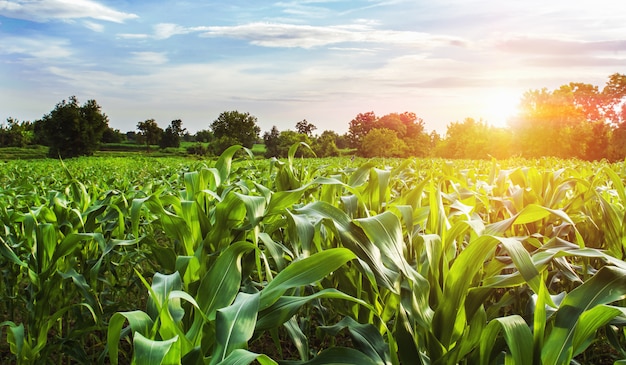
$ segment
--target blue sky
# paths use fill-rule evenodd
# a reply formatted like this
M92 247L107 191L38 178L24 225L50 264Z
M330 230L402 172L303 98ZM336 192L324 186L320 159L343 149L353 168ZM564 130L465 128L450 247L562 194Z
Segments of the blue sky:
M388 113L410 111L423 118L427 129L445 133L447 124L470 117L501 125L525 90L545 88L553 89L570 81L591 83L603 87L611 73L626 73L626 25L622 3L614 0L548 1L443 0L415 1L391 0L351 1L329 0L281 1L249 1L11 0L0 0L0 123L11 117L21 120L36 120L52 110L56 103L74 94L81 103L95 98L109 118L109 125L124 132L135 129L138 122L153 118L164 128L177 118L192 132L209 127L222 111L235 110L256 115L263 132L275 125L281 130L292 129L303 118L317 126L319 132L328 129L346 133L350 120L359 113L373 111L380 116Z

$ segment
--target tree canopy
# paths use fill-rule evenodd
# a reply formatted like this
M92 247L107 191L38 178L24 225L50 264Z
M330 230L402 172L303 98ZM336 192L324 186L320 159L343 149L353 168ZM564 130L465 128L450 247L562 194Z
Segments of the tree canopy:
M257 123L257 118L247 113L243 113L236 111L226 111L221 113L217 119L211 124L211 129L216 139L220 139L226 137L230 138L237 143L243 145L244 147L251 148L258 139L261 130Z
M89 100L80 107L76 96L71 96L68 101L64 100L57 104L53 110L36 123L35 131L39 137L49 148L49 156L66 158L84 155L92 155L98 148L104 132L108 127L108 119L95 100Z

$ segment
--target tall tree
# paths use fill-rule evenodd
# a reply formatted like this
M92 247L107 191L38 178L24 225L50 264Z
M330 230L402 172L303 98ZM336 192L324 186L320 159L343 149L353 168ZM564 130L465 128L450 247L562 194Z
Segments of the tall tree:
M266 149L264 156L267 158L276 157L280 157L280 133L276 126L273 126L270 132L264 132L263 139Z
M65 158L91 154L98 149L103 133L108 126L108 119L95 100L89 100L80 107L76 96L71 96L68 101L62 100L52 111L37 122L38 126L36 129L45 143L49 146L49 156L54 157L60 157Z
M173 147L178 148L180 145L180 139L184 134L187 128L182 128L182 121L179 119L177 119L172 121L168 127L164 131L159 144L161 148Z
M313 131L317 129L317 127L311 123L310 123L305 119L303 119L303 120L297 123L296 126L296 131L301 134L306 134L307 136L312 137Z
M359 113L354 119L350 121L349 126L348 136L349 142L351 148L360 148L361 146L362 139L368 134L370 130L374 128L378 118L373 111L365 113Z
M143 122L139 122L137 125L137 128L140 132L143 141L146 145L147 151L150 152L150 145L159 144L163 131L158 125L154 119L148 119Z
M221 137L228 137L247 148L251 148L259 138L260 128L257 124L257 118L247 113L243 113L236 111L227 111L221 113L217 119L211 124L211 128L215 137L218 139L224 139Z

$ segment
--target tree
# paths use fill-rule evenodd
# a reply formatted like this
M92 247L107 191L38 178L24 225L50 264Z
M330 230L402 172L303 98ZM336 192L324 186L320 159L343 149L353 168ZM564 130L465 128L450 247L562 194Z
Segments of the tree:
M310 138L305 134L290 130L280 132L279 139L279 144L278 149L279 153L279 157L287 157L289 149L291 148L293 144L303 142L310 146L311 146L312 142ZM308 148L299 148L296 152L296 157L313 157L313 155Z
M161 148L173 147L176 148L180 147L180 139L184 134L187 128L182 128L182 121L179 119L177 119L172 121L168 127L166 127L159 144Z
M108 127L104 130L101 141L103 143L119 143L123 142L126 138L125 134L121 133L119 129L115 129Z
M362 140L369 132L369 131L375 127L375 124L378 119L373 111L371 112L363 113L359 113L349 124L348 138L351 148L360 148Z
M217 119L211 124L211 128L215 137L219 139L223 137L229 137L238 144L240 144L250 149L259 138L260 128L257 124L257 118L247 113L243 113L236 111L227 111L221 113Z
M276 157L280 157L280 133L275 125L273 126L270 132L264 132L263 139L266 149L264 156L267 158Z
M303 120L297 123L296 126L296 131L301 134L305 134L310 137L312 137L312 135L313 131L317 129L317 127L311 123L310 123L305 119L303 119Z
M362 140L362 144L359 149L359 154L364 157L404 157L406 153L407 147L404 141L397 137L396 132L386 128L374 128Z
M49 148L49 156L66 158L84 155L92 155L98 148L104 132L108 126L108 117L102 113L101 108L95 100L89 100L81 106L75 96L71 96L68 101L63 100L56 105L55 109L38 121L36 130L41 138Z
M150 150L150 145L158 144L162 136L163 131L158 125L154 119L149 119L143 122L139 122L137 125L137 128L140 132L143 141L146 145L147 151L148 153Z
M340 137L334 131L326 130L319 137L314 140L312 148L315 153L317 157L328 157L339 156L339 150L336 144L336 139Z
M198 142L211 142L213 139L213 134L210 130L206 129L208 130L201 130L196 132L195 137L195 141Z
M33 142L34 137L33 124L29 122L20 122L17 120L10 117L7 120L7 126L0 125L0 147L23 147Z

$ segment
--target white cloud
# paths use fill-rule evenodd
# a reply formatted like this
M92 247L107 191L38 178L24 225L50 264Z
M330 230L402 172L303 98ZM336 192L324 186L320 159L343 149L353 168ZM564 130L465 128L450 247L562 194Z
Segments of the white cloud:
M132 52L132 56L133 56L131 61L135 63L146 64L158 65L163 64L168 62L167 56L165 52Z
M120 33L116 35L116 36L121 39L147 39L151 37L150 35L142 33Z
M83 24L86 27L96 32L103 32L104 30L104 25L102 25L102 24L89 21L84 21Z
M32 21L43 22L55 19L62 19L91 18L106 21L121 23L127 20L139 17L134 14L121 12L91 0L47 0L43 1L23 0L0 0L0 15L11 18L23 19Z
M69 41L63 39L59 39L46 37L32 38L17 36L10 36L6 37L0 38L0 54L12 54L25 55L33 58L46 59L54 59L65 58L71 56L73 52L69 47Z
M406 46L413 47L461 46L465 45L466 41L457 37L434 35L428 33L409 31L383 30L376 29L366 23L345 25L329 26L296 25L292 24L256 22L247 24L234 26L210 26L205 28L206 32L201 36L212 37L227 37L246 40L253 44L266 47L309 48L352 42L364 43L400 44Z

